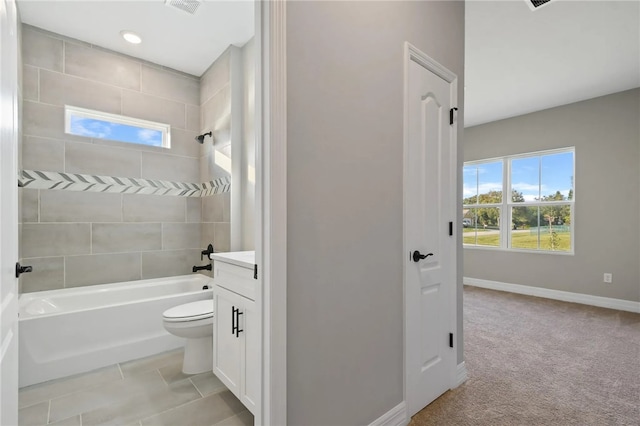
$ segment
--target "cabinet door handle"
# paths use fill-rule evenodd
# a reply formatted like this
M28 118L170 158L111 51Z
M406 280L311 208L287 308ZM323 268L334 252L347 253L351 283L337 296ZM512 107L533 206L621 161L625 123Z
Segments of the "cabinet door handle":
M232 306L232 330L231 335L236 334L237 325L236 324L236 310L235 306Z
M243 314L243 313L239 311L239 307L237 310L236 308L236 316L237 314L236 321L236 335L237 339L239 337L239 333L244 331L244 330L239 328L239 324L240 320L239 316Z

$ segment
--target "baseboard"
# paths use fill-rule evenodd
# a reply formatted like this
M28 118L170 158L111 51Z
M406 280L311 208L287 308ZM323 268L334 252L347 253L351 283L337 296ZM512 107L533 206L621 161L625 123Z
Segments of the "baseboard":
M407 413L406 408L406 404L404 401L399 404L377 419L372 422L369 426L404 426L408 424Z
M589 305L631 312L640 313L640 302L582 294L536 287L520 285L480 279L467 277L464 277L462 282L466 285L521 294L534 296L563 301Z
M454 388L456 388L464 383L467 379L467 372L465 363L464 361L457 365L456 372L456 376L455 381Z

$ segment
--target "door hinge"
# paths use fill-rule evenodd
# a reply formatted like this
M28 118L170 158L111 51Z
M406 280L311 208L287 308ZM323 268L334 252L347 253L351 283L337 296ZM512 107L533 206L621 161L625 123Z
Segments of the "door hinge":
M258 280L258 265L256 264L254 264L254 279Z
M453 125L454 121L454 111L456 111L459 109L456 107L454 107L450 109L450 125Z
M453 333L449 333L449 347L452 348L453 348Z
M449 236L453 236L453 222L449 222Z

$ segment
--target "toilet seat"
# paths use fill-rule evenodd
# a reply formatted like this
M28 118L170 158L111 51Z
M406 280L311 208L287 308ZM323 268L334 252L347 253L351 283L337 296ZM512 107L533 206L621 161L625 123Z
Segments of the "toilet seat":
M164 321L171 322L181 322L201 320L213 317L213 312L214 308L212 299L202 300L181 305L168 309L163 314Z

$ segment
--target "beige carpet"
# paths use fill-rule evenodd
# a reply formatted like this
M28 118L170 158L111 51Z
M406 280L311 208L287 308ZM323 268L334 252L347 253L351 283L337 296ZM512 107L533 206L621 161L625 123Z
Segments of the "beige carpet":
M445 394L413 417L411 425L640 425L640 314L593 307L465 286L464 304L465 356L468 378L465 384Z

